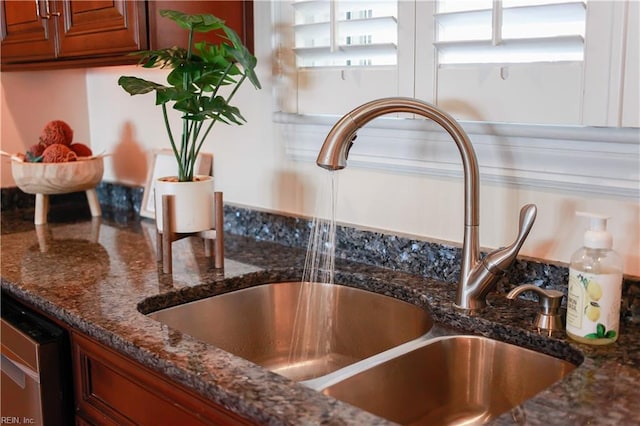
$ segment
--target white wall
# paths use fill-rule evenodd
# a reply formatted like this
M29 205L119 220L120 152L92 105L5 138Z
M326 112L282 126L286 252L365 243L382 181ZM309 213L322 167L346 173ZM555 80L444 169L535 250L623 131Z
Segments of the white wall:
M131 97L118 87L116 82L120 75L129 74L163 79L163 73L156 71L147 71L131 66L90 69L83 71L61 71L29 73L2 73L2 149L10 152L23 151L48 120L59 118L69 122L79 135L88 139L95 152L107 152L114 154L106 160L105 180L143 186L147 172L147 153L152 149L168 147L160 110L154 106L153 95ZM316 205L317 196L327 189L327 173L310 162L293 161L286 157L281 125L272 122L274 107L270 29L270 2L255 2L256 46L262 90L257 91L247 84L236 97L236 103L249 123L241 127L216 125L203 151L214 153L214 171L217 189L222 191L227 202L296 215L314 216L320 207ZM626 274L640 276L640 205L632 199L518 188L483 182L481 190L481 246L493 248L509 244L516 233L519 207L527 203L536 203L539 208L537 220L521 254L551 261L568 262L572 252L581 245L582 233L586 224L573 218L574 210L588 210L611 216L610 228L614 237L614 248L624 256ZM458 243L462 240L463 206L461 181L349 167L339 173L337 220L343 223ZM12 186L12 180L5 170L8 162L2 161L2 187Z

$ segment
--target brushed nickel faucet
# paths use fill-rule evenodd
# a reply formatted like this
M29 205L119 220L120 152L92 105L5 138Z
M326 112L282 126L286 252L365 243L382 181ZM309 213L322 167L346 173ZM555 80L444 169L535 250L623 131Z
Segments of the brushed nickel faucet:
M515 259L535 220L537 209L533 204L525 205L520 212L518 236L513 244L507 247L498 249L481 258L479 246L479 174L476 154L467 135L456 120L445 112L430 104L413 98L393 97L379 99L363 104L345 115L335 124L326 137L317 159L317 165L328 170L339 170L346 167L348 154L356 137L357 130L372 120L382 115L394 113L412 113L422 116L435 122L448 132L456 144L462 159L464 179L464 235L460 278L455 303L457 307L466 310L476 310L486 306L486 296L494 287L499 278Z

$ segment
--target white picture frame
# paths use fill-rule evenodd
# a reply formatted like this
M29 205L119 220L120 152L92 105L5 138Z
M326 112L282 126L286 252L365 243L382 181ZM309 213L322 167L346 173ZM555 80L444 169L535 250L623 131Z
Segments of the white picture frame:
M151 157L151 166L148 173L143 195L140 212L140 216L155 219L155 182L159 177L178 175L178 169L174 155L172 150L166 149L152 151ZM195 168L195 174L202 175L213 176L213 172L212 168L213 162L213 155L208 153L200 153L196 161Z

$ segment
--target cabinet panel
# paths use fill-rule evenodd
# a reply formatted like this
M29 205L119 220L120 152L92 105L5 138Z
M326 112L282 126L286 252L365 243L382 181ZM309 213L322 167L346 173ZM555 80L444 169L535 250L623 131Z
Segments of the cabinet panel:
M63 9L60 33L60 49L59 54L60 58L94 55L111 55L121 53L126 53L146 48L146 25L145 20L146 14L144 2L128 1L74 1L66 0L61 3Z
M55 24L40 17L44 10L40 10L43 5L37 1L3 1L0 10L1 15L2 33L1 53L3 62L10 59L15 61L24 60L41 60L54 58L56 53L55 38Z
M151 49L157 49L175 45L183 46L187 44L187 36L186 31L167 19L160 16L159 11L163 9L171 9L190 14L206 13L211 14L225 20L225 24L237 32L249 50L253 52L254 41L253 28L253 1L241 0L209 1L189 1L159 0L148 2L149 26L149 43ZM220 38L213 38L211 34L200 34L195 35L195 41L207 40L211 42L219 42Z
M76 411L79 419L92 424L121 425L148 424L171 424L208 425L213 424L236 425L246 425L250 423L233 413L208 401L188 390L166 380L156 373L122 356L87 337L74 333L72 337L76 406Z

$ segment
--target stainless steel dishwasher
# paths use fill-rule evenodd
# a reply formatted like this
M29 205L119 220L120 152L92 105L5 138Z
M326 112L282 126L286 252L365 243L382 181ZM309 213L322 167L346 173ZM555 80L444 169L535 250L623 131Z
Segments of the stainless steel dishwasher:
M1 346L1 412L2 424L61 425L73 424L73 405L69 345L66 331L45 318L26 308L3 292L1 299L1 332L0 336Z

